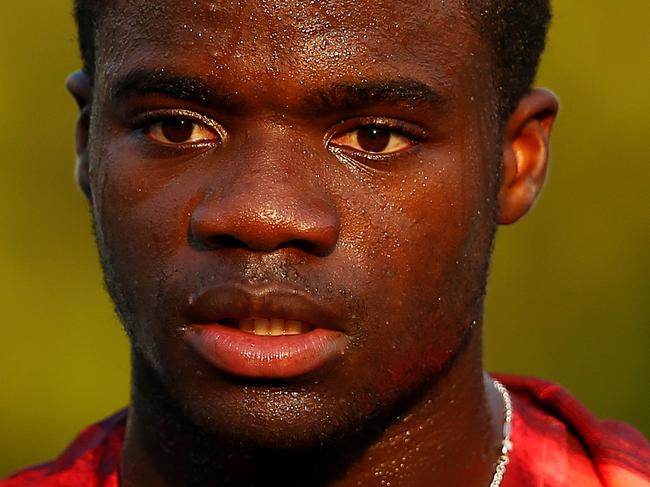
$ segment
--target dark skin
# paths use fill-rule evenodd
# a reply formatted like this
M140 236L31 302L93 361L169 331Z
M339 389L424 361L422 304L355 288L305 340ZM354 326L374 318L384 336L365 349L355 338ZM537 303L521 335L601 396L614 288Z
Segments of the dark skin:
M473 22L456 2L329 1L313 5L305 2L183 2L163 0L153 7L146 1L116 1L98 27L95 80L76 72L67 83L82 109L77 129L78 181L91 202L100 252L109 289L132 344L133 380L131 407L120 478L124 486L233 485L423 485L488 486L500 448L503 406L483 371L481 334L484 288L495 225L515 222L529 210L543 185L548 159L549 135L557 110L556 98L546 90L531 90L503 126L497 116L490 55ZM299 288L336 312L348 342L344 354L312 373L285 381L246 381L221 373L192 351L181 337L190 319L187 304L202 290L215 285L255 290L267 286Z

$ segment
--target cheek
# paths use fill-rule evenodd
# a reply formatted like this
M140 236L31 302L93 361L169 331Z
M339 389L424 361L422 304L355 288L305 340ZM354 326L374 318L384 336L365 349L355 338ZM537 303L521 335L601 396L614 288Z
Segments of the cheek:
M364 331L363 344L374 352L370 356L382 356L386 366L378 380L388 389L419 380L442 366L458 347L463 335L472 322L479 319L486 269L485 264L489 252L493 227L489 196L492 190L481 161L459 152L436 164L422 164L422 169L383 187L383 191L375 190L369 210L359 212L365 219L364 233L375 237L361 239L366 245L367 276L359 273L365 280L356 288L365 295L371 305Z
M368 250L371 261L381 264L382 277L394 279L394 284L404 283L395 289L411 295L415 289L434 297L437 290L445 284L440 279L448 278L464 266L477 247L482 251L492 221L490 197L492 190L485 173L482 162L459 151L446 159L420 165L423 169L395 181L392 188L379 196L378 214L371 219L374 228L368 230L379 236Z
M99 246L104 258L112 268L114 276L120 280L120 285L126 288L129 296L134 300L151 302L165 278L172 274L176 265L175 257L181 245L187 245L187 230L189 223L189 207L191 200L190 185L180 177L172 177L171 169L153 171L140 161L125 156L124 152L113 146L99 159L93 179L94 214Z

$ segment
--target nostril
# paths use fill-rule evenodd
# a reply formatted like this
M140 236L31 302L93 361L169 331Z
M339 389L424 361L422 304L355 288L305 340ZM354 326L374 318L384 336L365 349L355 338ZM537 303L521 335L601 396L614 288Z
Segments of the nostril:
M284 248L292 248L301 250L307 253L318 253L318 245L307 240L296 239L285 242L277 246L263 246L259 244L254 247L246 243L246 242L228 234L219 234L209 237L207 240L209 247L213 249L226 248L245 248L253 250L268 251L268 252Z
M207 239L211 247L216 248L244 248L248 246L241 240L231 235L227 234L219 234L211 236Z
M318 245L314 243L307 240L299 239L295 239L284 243L279 247L284 248L292 248L301 250L306 253L313 254L319 254Z

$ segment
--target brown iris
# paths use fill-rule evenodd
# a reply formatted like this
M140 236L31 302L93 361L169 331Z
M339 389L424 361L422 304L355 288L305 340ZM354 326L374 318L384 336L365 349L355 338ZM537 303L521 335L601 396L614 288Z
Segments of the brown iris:
M188 141L194 132L195 126L194 122L187 119L177 118L170 118L160 121L160 129L163 136L170 142L179 144Z
M357 140L360 148L367 152L380 153L384 151L389 145L391 137L391 131L377 126L366 126L358 129L357 134Z

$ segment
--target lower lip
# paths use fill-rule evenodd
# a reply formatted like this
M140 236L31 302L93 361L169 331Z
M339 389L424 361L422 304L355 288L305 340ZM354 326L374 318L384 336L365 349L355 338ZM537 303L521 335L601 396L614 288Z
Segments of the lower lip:
M346 344L345 336L340 332L318 328L305 334L286 336L260 336L244 332L238 329L217 324L191 325L186 332L186 340L205 360L217 368L232 375L251 378L287 379L303 375L315 371L342 354Z

